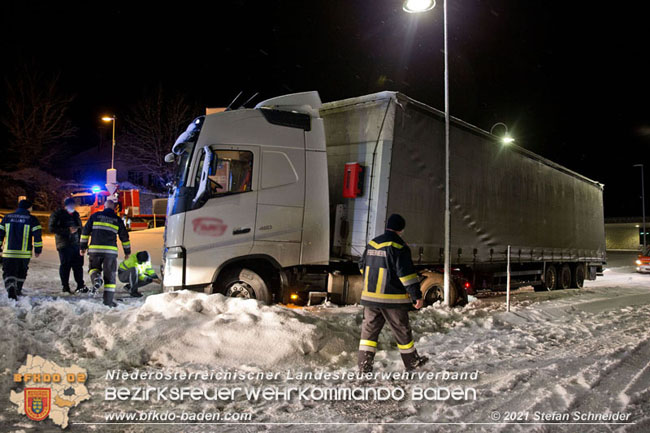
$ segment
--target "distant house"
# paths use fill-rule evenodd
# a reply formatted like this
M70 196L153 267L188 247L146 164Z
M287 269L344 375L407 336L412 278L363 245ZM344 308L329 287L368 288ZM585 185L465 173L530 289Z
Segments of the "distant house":
M111 167L111 146L110 145L96 146L77 154L69 158L65 166L60 168L57 173L61 178L74 181L85 184L97 184L104 185L106 178L106 170ZM117 182L129 182L133 184L147 188L161 188L155 176L144 172L138 162L119 151L119 144L115 153L114 166L117 170Z

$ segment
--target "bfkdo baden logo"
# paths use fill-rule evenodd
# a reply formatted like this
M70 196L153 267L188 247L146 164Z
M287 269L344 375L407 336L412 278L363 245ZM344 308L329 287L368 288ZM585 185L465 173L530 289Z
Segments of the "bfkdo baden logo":
M27 417L35 421L42 421L49 416L51 404L51 388L24 388L24 410Z
M13 376L14 385L17 389L10 391L10 401L17 406L17 412L28 417L31 421L42 422L48 419L62 428L67 428L69 421L69 412L81 402L91 397L85 385L87 378L87 371L79 366L62 367L53 362L37 356L28 355L26 361Z

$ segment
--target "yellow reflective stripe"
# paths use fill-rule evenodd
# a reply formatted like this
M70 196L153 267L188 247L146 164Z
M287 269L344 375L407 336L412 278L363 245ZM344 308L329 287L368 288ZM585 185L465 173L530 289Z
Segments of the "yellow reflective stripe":
M99 249L112 250L116 250L117 252L117 246L113 246L97 245L92 245L92 243L89 247L89 249Z
M364 274L364 291L367 291L368 287L368 280L369 270L369 266L366 266Z
M100 269L98 269L92 268L94 269L89 269L89 274L93 273L94 272L100 272Z
M40 225L38 225L34 227L30 230L33 232L37 230L42 230L42 226Z
M30 226L28 225L24 225L23 235L23 239L22 250L24 251L28 251L27 246L28 248L28 244L30 232Z
M406 286L406 285L413 284L413 283L418 281L418 275L415 273L402 277L399 278L402 284ZM412 282L410 281L413 280Z
M43 246L43 242L34 242L34 247L41 247Z
M112 228L116 230L119 230L119 227L116 225L104 222L93 222L93 226L97 225L98 226L103 226Z
M365 340L361 339L360 342L361 345L363 345L371 347L377 347L377 342L370 340Z
M412 339L412 341L404 345L397 344L398 348L401 349L408 349L414 346L414 342Z
M88 240L90 236L91 235L81 235L81 240Z
M122 245L125 246L130 246L131 242L130 244L130 241L125 241L127 242L122 242Z
M125 262L122 262L119 267L120 267L120 269L126 270L128 269L124 263Z
M31 255L31 251L15 250L4 250L4 253L13 254L27 255Z
M392 246L399 249L403 248L403 245L391 241L385 242L379 244L373 241L368 242L373 248L377 249L381 249L390 246Z
M0 230L1 230L5 231L5 229L4 225L0 225Z
M379 268L377 283L376 288L376 293L383 293L382 288L382 286L384 275L385 268Z
M382 299L410 299L409 295L405 293L406 294L383 294L379 293L369 292L365 289L362 293L362 296L366 296L371 297Z
M106 283L105 282L104 287L109 288L115 288L116 285L114 284Z

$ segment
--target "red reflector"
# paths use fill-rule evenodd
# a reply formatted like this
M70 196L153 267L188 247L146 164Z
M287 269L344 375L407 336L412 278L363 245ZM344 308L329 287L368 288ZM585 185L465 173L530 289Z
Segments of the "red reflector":
M465 288L470 288L470 283L468 282L465 283Z

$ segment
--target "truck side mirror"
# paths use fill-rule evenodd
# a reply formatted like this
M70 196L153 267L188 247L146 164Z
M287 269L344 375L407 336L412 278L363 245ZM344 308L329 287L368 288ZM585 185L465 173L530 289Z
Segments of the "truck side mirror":
M198 186L196 194L193 200L193 205L195 206L201 201L208 191L210 170L211 170L212 162L214 155L208 146L203 147L204 157L201 175L200 182Z
M165 163L170 163L174 162L176 158L175 157L174 153L169 153L165 155L164 159Z

